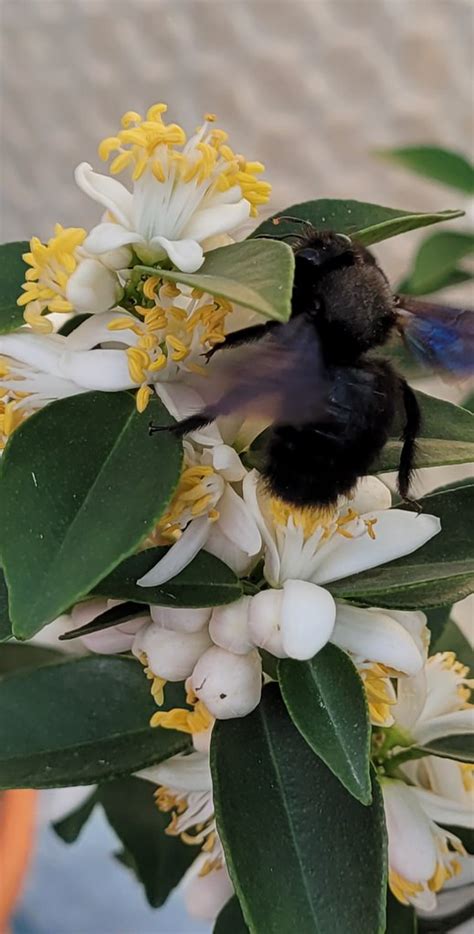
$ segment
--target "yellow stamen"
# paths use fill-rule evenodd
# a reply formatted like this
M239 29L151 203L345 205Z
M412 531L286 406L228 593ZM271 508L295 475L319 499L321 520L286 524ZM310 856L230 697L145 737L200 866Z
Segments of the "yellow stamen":
M138 391L136 397L136 407L138 412L140 413L144 412L148 405L149 401L153 394L153 390L147 385L142 385Z
M75 271L77 264L76 252L86 238L86 231L81 228L64 228L56 223L53 236L45 245L35 236L30 240L30 251L22 255L24 260L31 268L25 272L25 282L22 287L24 293L17 298L17 305L26 307L24 314L25 319L34 329L46 334L53 328L39 320L45 311L69 312L73 310L73 305L66 299L66 288L70 275Z
M159 711L154 714L150 721L150 726L155 728L159 726L166 729L173 729L191 734L195 733L204 732L212 726L214 719L205 706L202 701L198 701L192 711L181 708L175 708L169 711Z

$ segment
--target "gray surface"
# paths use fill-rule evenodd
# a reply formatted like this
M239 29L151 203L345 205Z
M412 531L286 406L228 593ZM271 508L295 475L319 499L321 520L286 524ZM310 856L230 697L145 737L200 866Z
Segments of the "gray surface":
M179 894L174 894L164 908L157 910L148 907L140 887L127 869L119 864L111 855L120 848L117 839L98 810L89 821L78 841L72 845L64 844L48 827L44 827L39 836L36 852L22 898L14 919L12 934L210 934L213 926L191 920L187 914Z

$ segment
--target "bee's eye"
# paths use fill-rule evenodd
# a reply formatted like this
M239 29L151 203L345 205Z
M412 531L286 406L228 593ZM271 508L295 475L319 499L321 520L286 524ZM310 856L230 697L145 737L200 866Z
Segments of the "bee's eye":
M326 246L322 244L318 247L308 247L298 251L297 255L298 257L306 260L314 265L322 265L326 260Z

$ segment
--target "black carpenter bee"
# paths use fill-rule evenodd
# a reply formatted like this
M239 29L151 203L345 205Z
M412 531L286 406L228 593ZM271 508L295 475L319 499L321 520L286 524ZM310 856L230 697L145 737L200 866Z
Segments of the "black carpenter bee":
M215 401L171 428L180 437L223 416L235 413L264 415L271 423L258 466L272 494L295 506L333 506L341 495L350 495L360 477L367 474L390 436L396 415L403 414L402 445L398 473L398 489L403 500L409 501L410 483L415 466L416 440L421 428L421 416L415 393L390 362L374 354L398 328L407 343L424 362L461 376L474 367L474 313L393 295L387 279L370 251L344 234L319 230L297 218L276 218L302 222L301 235L294 239L295 269L291 319L285 324L272 321L229 334L224 344L207 353L208 358L219 349ZM245 355L230 351L245 343Z

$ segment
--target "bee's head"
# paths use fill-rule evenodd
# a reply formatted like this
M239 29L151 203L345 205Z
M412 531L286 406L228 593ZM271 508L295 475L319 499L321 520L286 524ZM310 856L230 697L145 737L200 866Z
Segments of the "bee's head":
M299 264L303 263L311 266L320 268L331 264L335 261L340 262L345 254L349 263L353 262L352 240L347 235L326 231L320 232L310 229L307 235L298 239L294 245L295 256Z

